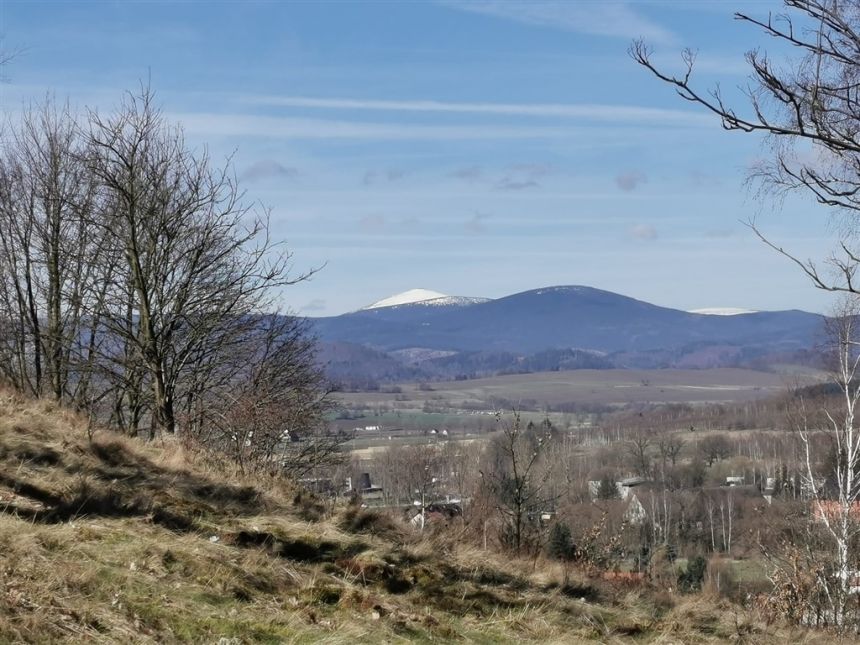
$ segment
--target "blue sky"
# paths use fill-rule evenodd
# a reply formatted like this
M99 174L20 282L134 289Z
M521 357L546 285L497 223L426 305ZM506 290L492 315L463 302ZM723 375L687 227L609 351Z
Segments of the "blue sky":
M206 144L216 161L231 155L249 199L271 207L274 234L289 243L296 271L326 264L313 280L287 289L283 299L293 310L312 315L339 314L409 288L427 288L451 294L495 297L548 285L585 284L680 309L708 307L827 310L831 299L813 288L788 261L762 246L740 222L754 216L768 235L803 258L825 258L836 240L825 211L807 200L794 197L779 205L758 199L743 183L748 166L767 151L755 137L722 131L718 123L682 100L628 58L630 40L644 36L662 65L678 67L683 47L698 49L698 77L703 87L718 82L732 96L745 81L744 51L756 46L774 47L762 34L731 19L735 8L761 15L780 8L778 2L614 1L522 2L495 0L420 2L0 2L0 29L5 47L21 51L6 69L0 104L12 120L23 103L51 92L76 106L110 110L126 90L149 78L164 111L182 125L194 146Z

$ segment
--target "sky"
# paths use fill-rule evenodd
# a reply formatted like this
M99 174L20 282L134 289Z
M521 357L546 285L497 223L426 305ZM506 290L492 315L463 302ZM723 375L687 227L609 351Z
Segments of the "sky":
M668 69L680 69L680 53L686 46L697 50L696 81L704 88L718 84L740 106L748 72L743 53L758 46L785 57L772 40L731 17L739 9L761 17L780 9L778 2L667 0L534 1L490 0L291 2L53 2L0 0L1 46L17 54L2 72L0 112L13 121L24 104L51 95L76 107L110 112L127 92L149 82L165 115L183 126L190 146L208 150L216 164L233 163L249 202L270 210L273 236L289 247L295 274L320 267L312 279L284 290L284 304L295 312L315 316L340 314L410 288L425 288L453 295L495 297L552 285L588 285L682 310L710 307L828 311L833 299L815 289L789 261L764 246L743 223L752 218L775 243L803 258L825 259L838 240L826 210L799 196L774 203L744 183L751 165L768 153L766 143L751 135L723 131L718 121L683 100L629 57L630 42L641 37L654 49L654 60Z

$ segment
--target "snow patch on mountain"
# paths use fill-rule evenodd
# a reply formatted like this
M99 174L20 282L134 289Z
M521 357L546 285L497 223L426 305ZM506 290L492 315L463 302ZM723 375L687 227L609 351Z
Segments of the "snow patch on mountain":
M462 306L486 302L490 299L456 296L451 296L435 291L424 289L412 289L380 300L361 309L368 310L387 307L394 307L406 305L439 306Z
M581 293L595 290L588 287L578 286L554 286L540 289L534 291L535 295L542 295L546 293Z
M388 297L373 303L362 309L371 309L401 305L406 304L411 304L428 300L449 297L442 293L425 289L412 289Z
M757 311L740 308L731 308L725 307L723 308L706 308L691 310L688 313L707 315L730 316L746 314L757 313Z

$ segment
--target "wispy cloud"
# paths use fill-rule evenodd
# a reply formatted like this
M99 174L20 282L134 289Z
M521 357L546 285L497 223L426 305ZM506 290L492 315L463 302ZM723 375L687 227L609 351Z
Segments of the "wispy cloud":
M522 190L530 188L535 188L540 186L539 179L551 173L551 170L549 166L541 164L517 164L510 167L508 171L496 184L496 188L503 190Z
M317 312L324 311L327 307L327 303L325 299L316 298L312 300L306 304L301 308L301 311L306 312Z
M386 182L390 183L399 181L406 175L405 171L398 169L389 169L384 171L372 170L366 171L361 182L367 186L373 185L381 182L385 183Z
M385 217L381 215L367 215L358 220L358 230L365 233L375 233L383 231L386 227L387 221Z
M688 174L688 183L694 187L717 186L721 185L722 181L717 176L693 169Z
M539 186L539 183L533 179L518 179L505 176L496 185L497 188L501 190L524 190L530 188L535 188Z
M528 2L513 2L509 0L442 0L441 4L454 9L496 17L535 26L591 35L622 38L628 40L640 37L653 42L671 43L678 40L672 32L642 15L625 2L578 2L571 0L532 0Z
M254 163L242 172L240 179L251 182L269 178L281 178L283 179L296 177L299 174L297 169L290 167L286 167L277 161L269 159L264 159Z
M712 74L723 76L727 75L744 76L749 75L751 68L742 53L734 55L724 54L702 53L697 52L693 69L698 73ZM686 63L679 52L655 52L651 58L658 68L662 69L669 73L683 74L686 70Z
M320 109L326 110L420 112L427 113L452 113L571 119L602 122L653 123L694 126L713 126L713 119L703 113L674 109L653 108L644 106L609 104L534 103L455 102L432 100L384 100L341 98L326 98L283 96L249 96L238 99L243 103L275 107Z
M212 137L246 137L304 139L393 140L459 140L546 139L565 138L581 140L594 136L595 128L569 126L475 125L447 125L384 123L235 114L189 113L175 113L167 116L181 124L189 135ZM627 138L629 134L617 132L610 134L620 141ZM594 145L589 141L582 146Z
M652 225L638 224L628 228L628 235L634 239L645 241L652 241L657 239L658 235L656 230Z
M647 183L647 177L642 171L627 171L616 176L615 181L617 186L622 190L626 192L632 192L642 183Z
M458 168L447 174L449 177L472 184L482 182L498 190L518 191L541 186L540 180L554 171L548 164L536 163L521 163L510 165L499 170L488 169L482 166L475 165Z
M413 216L402 218L389 218L383 215L377 214L372 214L361 217L358 221L357 228L361 233L372 234L400 235L418 233L422 227L422 221L417 217Z
M484 171L480 166L474 165L456 169L449 174L450 177L471 183L479 180L483 177Z
M712 229L704 232L704 237L711 239L726 239L734 237L737 235L736 231L729 229Z
M481 234L486 232L486 227L484 223L491 216L487 213L475 212L471 218L465 222L464 228L468 232L474 234Z

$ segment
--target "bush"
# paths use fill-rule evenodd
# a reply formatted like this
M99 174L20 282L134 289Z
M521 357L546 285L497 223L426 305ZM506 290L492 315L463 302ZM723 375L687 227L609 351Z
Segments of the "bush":
M391 538L398 537L402 534L402 530L389 515L372 510L351 506L343 514L340 524L341 529L351 533L359 533Z
M688 561L685 571L678 576L678 583L679 589L683 592L690 592L697 591L701 589L707 567L707 561L703 555L697 555Z
M608 475L601 478L597 492L597 499L604 500L617 499L619 496L619 492L614 479Z
M552 527L546 549L549 556L554 559L566 561L572 559L575 549L572 540L571 531L568 525L563 522L558 522Z

